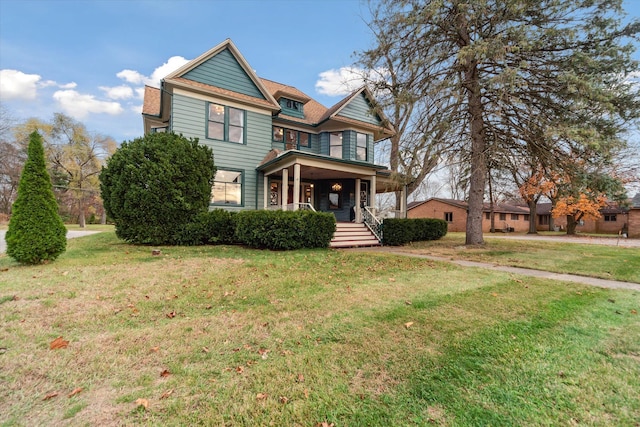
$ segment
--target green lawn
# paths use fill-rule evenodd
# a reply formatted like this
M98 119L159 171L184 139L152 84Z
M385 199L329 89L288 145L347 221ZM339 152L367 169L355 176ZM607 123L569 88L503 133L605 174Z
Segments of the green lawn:
M437 256L483 262L563 273L575 274L608 279L640 283L640 247L625 247L540 241L517 240L485 237L485 245L480 247L464 247L464 233L450 233L439 241L415 243L398 249L400 250Z
M237 247L162 248L161 256L151 256L151 248L123 245L111 231L69 241L68 251L55 263L34 267L21 267L0 254L0 425L220 425L337 426L462 426L635 425L640 418L640 292L592 288L385 254L324 250L281 252L249 250ZM59 336L68 341L68 348L50 350L50 343Z

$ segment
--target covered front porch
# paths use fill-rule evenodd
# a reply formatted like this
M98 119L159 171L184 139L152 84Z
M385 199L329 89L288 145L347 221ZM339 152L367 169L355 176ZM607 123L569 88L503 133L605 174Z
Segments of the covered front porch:
M258 167L263 187L263 208L289 210L308 209L334 213L337 222L367 222L367 216L377 217L376 205L376 194L399 191L401 199L399 216L406 217L406 188L392 179L391 172L386 167L365 162L346 160L294 150L283 151L273 150Z

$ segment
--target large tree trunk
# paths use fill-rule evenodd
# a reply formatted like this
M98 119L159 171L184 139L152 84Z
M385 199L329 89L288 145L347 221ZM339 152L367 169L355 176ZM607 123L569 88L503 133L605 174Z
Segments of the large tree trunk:
M470 187L468 205L468 212L466 226L466 245L479 245L484 244L482 228L483 198L484 200L485 181L487 173L486 158L485 150L486 146L482 113L482 106L480 86L478 82L477 67L474 63L465 73L467 84L468 110L471 117L471 154Z
M567 235L575 235L576 233L577 222L575 219L573 215L568 215L566 216L567 220Z
M528 206L530 211L529 218L529 229L528 234L537 234L536 220L537 216L537 203L535 200L532 200L528 201Z

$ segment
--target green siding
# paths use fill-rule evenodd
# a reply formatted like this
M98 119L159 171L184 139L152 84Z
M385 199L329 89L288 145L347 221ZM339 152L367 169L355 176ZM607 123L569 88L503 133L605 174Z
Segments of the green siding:
M183 75L184 78L228 90L263 99L265 98L257 87L238 62L229 49L225 49L213 57L199 65L195 68Z
M258 184L256 167L263 159L271 148L271 116L267 114L260 114L246 110L246 144L240 144L222 141L209 140L205 139L207 122L206 115L207 102L205 101L175 94L172 98L172 128L174 132L182 134L187 137L197 137L201 143L211 147L214 153L214 161L217 168L242 170L244 174L243 198L244 204L244 209L255 209L262 208L262 186Z
M302 107L303 111L299 111L299 110L293 108L287 107L287 103L288 99L286 98L281 98L278 100L279 104L282 109L282 114L288 115L293 117L304 118L304 107L301 102Z
M343 108L338 115L352 119L376 125L381 125L381 120L377 115L373 115L371 111L371 105L363 93L361 93L353 99L345 106Z

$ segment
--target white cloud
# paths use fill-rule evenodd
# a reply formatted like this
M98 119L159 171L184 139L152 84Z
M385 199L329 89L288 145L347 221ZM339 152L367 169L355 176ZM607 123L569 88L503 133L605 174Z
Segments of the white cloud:
M47 81L38 82L38 88L44 88L48 87L57 86L57 84L55 81L51 80L45 80Z
M99 89L105 92L106 96L111 99L115 100L132 98L134 95L133 89L129 86L123 85L114 87L110 87L100 86Z
M36 74L26 74L18 70L4 69L0 71L0 98L4 100L18 99L23 100L32 100L36 98L38 82L41 80L41 76Z
M316 91L322 95L337 96L346 95L363 85L364 81L362 76L363 70L352 67L343 67L337 70L333 69L319 73L319 79L315 85Z
M140 105L133 105L129 107L130 111L131 111L137 114L142 114L143 104L138 104Z
M138 99L144 99L144 91L145 93L144 87L140 87L135 89L136 94Z
M53 93L53 98L59 103L61 108L69 115L79 120L84 119L89 113L105 113L111 115L116 115L123 112L122 106L116 102L102 101L95 99L94 95L81 94L73 90L60 90Z
M124 80L129 83L137 85L143 84L146 78L145 76L136 71L126 69L116 74L117 77Z
M77 83L73 82L69 82L71 83L57 85L61 89L73 89L77 87Z
M156 68L150 76L146 76L137 71L126 69L116 74L117 77L125 81L134 85L141 85L143 84L155 87L160 87L160 80L172 72L181 67L190 61L180 56L172 56L167 62Z

